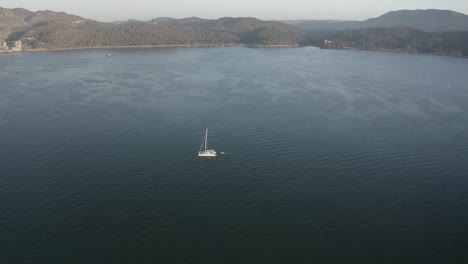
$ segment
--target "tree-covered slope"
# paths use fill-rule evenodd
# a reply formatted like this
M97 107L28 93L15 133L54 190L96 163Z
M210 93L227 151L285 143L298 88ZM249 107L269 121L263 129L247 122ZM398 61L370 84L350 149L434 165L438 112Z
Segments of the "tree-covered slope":
M104 23L61 12L47 11L32 12L25 9L12 9L0 8L0 41L22 41L26 49L48 49L115 46L178 45L214 44L279 45L303 45L322 46L326 48L350 48L376 50L387 50L468 56L468 31L449 32L453 29L463 29L467 16L456 12L439 10L423 10L390 12L378 18L361 22L349 21L329 21L313 22L317 28L306 30L303 26L305 22L288 24L275 21L265 21L249 17L234 18L229 16L218 19L205 19L194 17L181 19L167 18L159 18L145 22L131 21L116 23ZM386 27L399 24L404 25L427 26L426 31L406 26L398 27ZM339 30L346 26L359 28L354 30ZM440 33L426 32L435 29L445 31ZM332 25L327 29L318 29L322 26ZM435 18L435 22L430 20L431 16ZM324 45L325 40L331 41ZM381 27L366 27L376 25Z
M460 32L430 33L412 28L367 28L369 29L352 30L337 34L328 38L328 42L323 44L325 48L347 48L371 50L388 50L410 52L416 52L436 54L462 56L468 56L468 32Z
M302 40L302 31L293 26L278 22L264 21L253 18L223 18L215 20L203 19L194 17L182 19L162 18L152 20L148 22L141 22L129 21L121 23L102 23L62 12L44 11L31 12L23 9L15 11L8 9L2 9L3 16L0 12L0 21L6 21L4 29L0 29L3 39L8 41L21 40L26 48L32 49L37 48L66 48L108 46L170 45L211 44L250 44L273 45L299 45Z

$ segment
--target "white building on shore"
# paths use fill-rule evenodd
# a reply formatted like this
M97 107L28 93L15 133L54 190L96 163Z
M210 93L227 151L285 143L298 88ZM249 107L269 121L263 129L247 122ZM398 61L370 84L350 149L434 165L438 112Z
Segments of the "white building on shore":
M0 43L1 44L0 47L0 52L7 52L9 48L7 44L8 43L4 41Z
M0 52L18 52L22 51L22 42L20 41L15 41L9 45L8 44L6 41L4 41L0 43Z

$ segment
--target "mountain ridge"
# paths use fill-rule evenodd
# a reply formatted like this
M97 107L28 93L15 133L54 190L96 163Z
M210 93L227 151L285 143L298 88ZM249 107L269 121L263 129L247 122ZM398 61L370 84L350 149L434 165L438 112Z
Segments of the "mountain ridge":
M361 21L324 20L309 20L296 24L299 27L304 30L344 30L361 29L373 27L382 27L386 28L397 27L401 27L414 28L428 32L440 32L463 31L468 31L468 15L462 13L449 10L427 9L417 9L415 10L403 10L391 11L375 18L371 18Z
M205 19L194 17L181 19L163 18L158 18L148 21L138 21L132 20L116 23L105 23L83 18L75 15L47 10L32 12L25 10L17 11L18 14L11 10L4 9L7 16L0 17L8 21L13 21L9 27L0 27L1 36L4 40L11 41L21 40L27 49L46 49L100 46L166 45L218 44L278 45L299 45L302 40L302 31L293 26L274 21L265 21L250 17L241 18L225 17L217 19Z
M43 10L34 12L20 8L10 9L0 8L0 41L4 40L9 42L22 41L24 50L71 49L76 48L105 47L185 45L242 45L265 46L317 46L327 48L349 48L419 52L464 56L468 56L468 41L466 37L468 30L468 16L461 13L445 10L403 10L389 12L379 17L361 21L318 20L314 21L266 21L251 17L224 17L217 19L205 19L197 17L191 17L179 19L164 17L157 18L146 21L130 20L111 23L101 22L62 12ZM439 19L434 23L421 23L433 16ZM466 32L449 31L453 29L465 29ZM442 32L429 32L436 27ZM8 51L0 47L0 52ZM420 28L427 25L426 31ZM445 17L452 18L444 21Z

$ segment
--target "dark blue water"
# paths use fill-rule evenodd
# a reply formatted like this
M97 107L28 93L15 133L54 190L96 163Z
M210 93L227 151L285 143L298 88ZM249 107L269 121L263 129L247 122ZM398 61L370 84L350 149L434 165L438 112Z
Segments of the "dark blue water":
M201 49L155 49L12 54L0 57L0 263L468 263L468 60L446 57L354 51L337 51L308 48L286 49L205 48ZM210 128L209 143L215 150L227 153L214 160L199 160L196 156L206 127Z

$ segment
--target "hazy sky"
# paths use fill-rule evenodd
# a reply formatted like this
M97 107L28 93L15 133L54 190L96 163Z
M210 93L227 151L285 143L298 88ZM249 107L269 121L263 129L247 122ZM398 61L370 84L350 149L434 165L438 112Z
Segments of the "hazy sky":
M193 16L208 18L217 18L225 16L244 17L249 16L264 19L333 19L362 20L380 15L388 11L404 9L448 9L468 14L468 0L343 0L324 0L320 1L306 0L129 0L125 1L117 0L76 0L72 1L60 0L0 0L0 7L10 8L21 7L34 11L47 9L57 11L62 11L101 21L110 21L131 19L148 19L165 16L179 18Z

